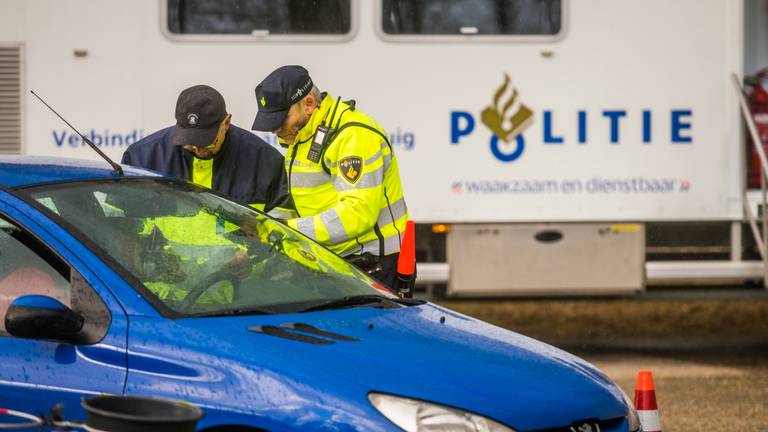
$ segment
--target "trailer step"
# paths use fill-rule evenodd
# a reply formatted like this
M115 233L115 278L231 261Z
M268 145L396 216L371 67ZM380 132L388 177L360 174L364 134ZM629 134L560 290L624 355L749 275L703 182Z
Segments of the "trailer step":
M695 280L718 279L739 279L743 280L756 279L763 279L764 269L762 261L684 261L670 262L650 261L645 264L646 270L646 281L651 282L669 280Z
M763 278L764 269L762 261L672 261L668 262L656 261L645 262L646 282L651 282L677 280L701 280L724 279L755 280ZM449 278L450 270L448 263L418 263L417 267L418 271L417 284L422 285L436 283L447 283Z

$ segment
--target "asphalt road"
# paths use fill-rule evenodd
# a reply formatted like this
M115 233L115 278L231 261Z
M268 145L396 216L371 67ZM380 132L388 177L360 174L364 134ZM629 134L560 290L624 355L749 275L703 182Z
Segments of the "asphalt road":
M768 351L758 352L734 354L726 352L675 352L638 354L622 352L584 353L574 352L602 370L629 394L633 396L637 370L652 370L663 431L768 431Z
M620 299L607 300L441 301L442 305L550 343L584 358L602 370L630 395L633 394L638 370L649 370L653 372L662 425L665 432L708 430L768 431L768 298L761 296L729 300L721 296L707 299L664 298Z

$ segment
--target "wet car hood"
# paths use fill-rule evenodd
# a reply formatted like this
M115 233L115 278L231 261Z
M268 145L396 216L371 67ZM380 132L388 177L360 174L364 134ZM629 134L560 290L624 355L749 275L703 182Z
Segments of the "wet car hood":
M544 427L567 426L578 420L619 418L627 414L620 391L606 376L583 360L546 344L431 304L390 309L365 307L297 314L176 320L177 325L235 341L241 349L216 352L214 346L208 354L227 357L246 364L254 358L272 354L280 364L293 370L320 371L358 385L369 391L380 392L430 401L471 411L521 429L536 429Z

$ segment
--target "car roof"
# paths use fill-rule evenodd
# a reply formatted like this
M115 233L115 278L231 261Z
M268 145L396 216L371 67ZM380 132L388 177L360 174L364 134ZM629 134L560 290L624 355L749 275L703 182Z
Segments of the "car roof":
M105 160L91 160L38 156L25 156L11 155L9 156L0 156L0 185L10 188L20 187L46 183L98 179L114 179L120 177ZM125 165L122 165L125 177L163 177L155 172Z

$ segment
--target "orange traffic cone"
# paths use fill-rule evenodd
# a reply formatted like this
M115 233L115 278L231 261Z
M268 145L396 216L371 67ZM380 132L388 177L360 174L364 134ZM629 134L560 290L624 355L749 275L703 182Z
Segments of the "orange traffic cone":
M407 221L397 265L397 278L398 292L401 297L408 298L412 298L416 277L415 240L415 226L412 220Z
M644 432L662 432L661 423L656 400L652 374L652 371L639 371L637 379L634 402Z

